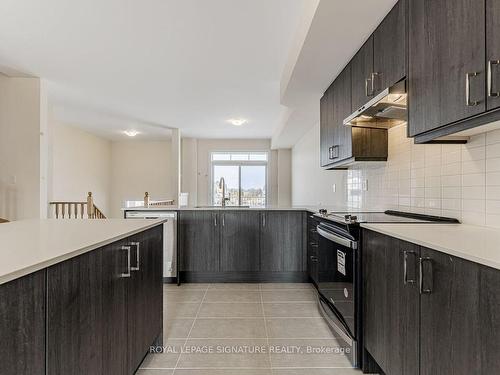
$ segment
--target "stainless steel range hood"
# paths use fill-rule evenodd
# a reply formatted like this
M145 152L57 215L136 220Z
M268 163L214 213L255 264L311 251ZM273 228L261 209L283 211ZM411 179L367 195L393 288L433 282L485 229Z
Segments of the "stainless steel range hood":
M349 126L378 128L383 128L387 129L407 122L407 104L406 81L404 80L397 83L393 86L384 90L372 99L366 104L357 110L343 121L344 125Z

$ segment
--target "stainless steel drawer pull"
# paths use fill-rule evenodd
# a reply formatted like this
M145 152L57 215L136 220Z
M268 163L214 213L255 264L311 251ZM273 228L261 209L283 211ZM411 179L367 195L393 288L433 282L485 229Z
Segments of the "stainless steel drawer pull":
M311 261L314 262L318 262L318 258L315 256L310 256Z
M466 105L469 106L476 106L481 102L479 101L473 101L471 100L470 87L470 81L471 77L475 77L479 75L479 72L473 72L471 73L466 73L466 83L465 87Z
M131 247L129 246L123 246L122 245L121 250L126 250L127 252L127 271L126 273L122 273L121 272L120 277L124 278L128 278L131 277Z
M419 263L420 288L420 294L431 294L432 292L432 285L433 281L432 276L433 278L432 271L432 259L428 257L423 257L425 258L420 258ZM426 288L424 286L424 264L428 262L430 269L430 287Z
M136 265L137 266L129 268L133 271L139 271L140 269L140 243L138 242L131 242L130 245L132 246L136 246Z
M497 66L500 65L500 60L490 60L488 61L487 80L487 88L488 96L491 97L498 97L500 96L500 92L493 92L492 89L493 91L492 85L493 87L492 80L492 66L495 65Z
M411 284L416 282L416 280L414 279L408 279L408 255L410 254L414 256L415 258L416 254L416 253L412 251L404 251L404 266L403 264L404 272L404 284Z

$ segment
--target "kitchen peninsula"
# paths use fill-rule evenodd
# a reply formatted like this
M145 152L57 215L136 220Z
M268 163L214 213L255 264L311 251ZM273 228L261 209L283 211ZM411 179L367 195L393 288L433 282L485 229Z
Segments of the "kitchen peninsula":
M0 336L6 338L0 344L1 365L0 374L103 374L134 373L147 353L151 344L161 342L163 306L162 293L162 220L90 220L76 221L44 220L27 220L0 225Z

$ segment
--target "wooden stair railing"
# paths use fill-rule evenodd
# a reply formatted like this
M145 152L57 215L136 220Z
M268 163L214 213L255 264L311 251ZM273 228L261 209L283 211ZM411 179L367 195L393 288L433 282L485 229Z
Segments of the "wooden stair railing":
M50 205L54 207L54 215L56 219L61 218L78 218L82 219L86 217L90 219L106 219L106 217L99 208L95 205L93 201L93 197L91 192L89 192L87 198L87 202L78 202L58 201L50 202Z
M144 201L144 207L157 206L169 206L174 204L174 200L167 200L151 201L148 192L145 192Z

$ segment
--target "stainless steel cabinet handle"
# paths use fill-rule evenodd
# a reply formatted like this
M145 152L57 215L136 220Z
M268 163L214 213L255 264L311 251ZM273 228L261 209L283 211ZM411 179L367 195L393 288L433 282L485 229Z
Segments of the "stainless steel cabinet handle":
M407 271L408 265L408 255L410 254L414 256L415 258L416 254L416 253L412 251L404 251L404 266L403 264L404 272L404 284L411 284L416 282L416 280L414 279L408 279L408 269Z
M313 262L317 262L318 260L319 259L315 256L310 256L311 261Z
M140 269L140 243L138 242L131 242L130 245L132 246L136 246L136 265L137 266L129 268L133 271L139 271Z
M375 78L380 74L377 72L372 72L371 75L371 91L370 96L373 96L375 92Z
M225 214L222 214L222 226L225 226Z
M371 96L371 92L370 94L369 89L371 78L367 78L366 80L365 78L365 93L367 97L370 97Z
M492 66L495 65L500 65L500 60L490 60L488 61L487 78L487 88L488 96L491 97L498 97L500 96L500 92L493 92L492 89Z
M311 247L318 248L318 244L314 243L312 243L309 244Z
M266 225L266 218L265 213L262 213L262 226L265 227Z
M339 157L339 145L334 145L329 148L329 158L330 160L335 159Z
M432 292L432 282L433 284L432 275L432 259L428 257L424 257L419 259L420 289L420 294L431 294ZM428 262L430 266L431 286L428 288L424 288L424 265L427 261Z
M128 278L131 277L131 247L129 246L123 246L122 245L121 250L126 250L127 252L127 271L126 273L122 273L121 272L120 277L124 278Z
M215 214L214 217L214 226L217 226L217 214Z
M468 106L476 106L481 102L479 101L471 101L470 94L470 81L471 77L475 77L479 75L479 72L474 72L470 73L466 73L466 88L465 86L466 104Z

